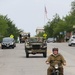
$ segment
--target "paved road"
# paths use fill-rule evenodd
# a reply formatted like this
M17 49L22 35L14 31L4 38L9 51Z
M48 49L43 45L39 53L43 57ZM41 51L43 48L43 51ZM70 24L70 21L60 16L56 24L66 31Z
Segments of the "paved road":
M24 44L18 44L16 45L18 46L13 49L0 49L0 75L47 75L46 72L49 65L46 65L45 62L47 58L43 58L42 54L36 55L30 55L30 57L28 58L25 57ZM75 71L74 73L75 67L75 57L74 59L75 55L75 47L71 47L67 46L67 43L49 43L48 46L47 51L48 49L48 55L47 55L48 57L50 53L51 55L51 49L54 47L58 47L60 51L60 53L64 55L64 56L67 61L67 66L63 68L66 68L64 69L65 75L75 75Z

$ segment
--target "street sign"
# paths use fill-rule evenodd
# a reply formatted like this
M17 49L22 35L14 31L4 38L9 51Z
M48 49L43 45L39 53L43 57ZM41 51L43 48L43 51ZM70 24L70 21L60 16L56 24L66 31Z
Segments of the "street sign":
M43 36L46 40L47 35L45 32L43 35Z
M10 38L14 38L14 34L13 36L11 33Z

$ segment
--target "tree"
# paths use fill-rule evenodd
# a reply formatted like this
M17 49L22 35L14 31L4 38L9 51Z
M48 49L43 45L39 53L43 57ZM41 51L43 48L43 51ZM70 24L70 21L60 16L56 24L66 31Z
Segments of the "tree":
M7 32L8 24L7 25L7 20L5 20L5 16L1 15L0 16L0 41L1 39Z
M47 33L48 37L59 37L57 36L61 37L58 39L64 38L64 33L65 31L69 33L73 32L74 30L75 32L75 29L73 27L75 24L75 0L71 3L71 9L70 14L67 15L61 19L60 18L58 14L56 14L52 17L54 17L52 21L48 22L44 27L44 31ZM60 35L61 34L63 35Z
M6 21L4 16L0 15L0 34L4 36L7 31L8 26L7 21Z
M47 38L50 37L55 37L54 28L56 28L58 22L61 20L58 14L55 14L53 19L50 23L50 20L44 27L44 29L47 34Z
M14 37L17 41L17 38L22 30L17 28L13 22L14 21L9 20L11 19L6 16L8 15L2 16L4 15L0 15L0 41L2 37L1 36L5 37L9 37L11 34L15 36Z
M75 0L71 3L71 13L74 14L75 14Z

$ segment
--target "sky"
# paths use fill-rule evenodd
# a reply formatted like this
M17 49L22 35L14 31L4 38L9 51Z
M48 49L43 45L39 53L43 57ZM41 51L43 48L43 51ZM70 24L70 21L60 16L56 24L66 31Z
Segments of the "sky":
M24 30L24 32L30 32L31 36L32 36L36 35L36 31L37 27L44 27L45 24L49 21L48 19L52 20L54 15L57 13L61 18L64 17L69 14L69 13L71 9L71 2L75 1L73 0L0 0L0 14L3 15L7 15L7 17L11 19L17 28L20 29ZM45 8L46 6L47 14L47 19L46 16Z

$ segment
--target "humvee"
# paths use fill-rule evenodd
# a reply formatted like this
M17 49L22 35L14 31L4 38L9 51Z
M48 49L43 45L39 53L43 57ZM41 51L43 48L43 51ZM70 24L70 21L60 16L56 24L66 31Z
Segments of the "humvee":
M29 54L43 54L43 57L46 57L47 55L47 46L46 41L42 38L44 37L31 37L27 39L26 38L25 45L25 49L26 57L29 57Z

